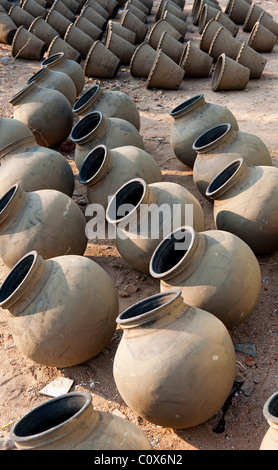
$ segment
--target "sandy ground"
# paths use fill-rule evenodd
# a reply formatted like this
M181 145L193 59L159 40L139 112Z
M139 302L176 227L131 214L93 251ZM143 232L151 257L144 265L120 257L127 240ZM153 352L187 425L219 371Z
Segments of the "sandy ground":
M255 351L254 356L236 350L237 368L236 381L225 411L221 410L205 423L190 429L178 430L160 427L144 420L125 405L115 386L112 370L114 356L122 334L121 330L117 329L110 343L97 357L77 366L61 369L46 367L34 363L19 352L14 344L8 321L8 312L0 309L0 444L4 449L9 448L8 438L12 424L38 405L50 399L39 391L57 377L68 377L74 381L71 390L87 390L93 394L93 404L96 409L116 414L136 425L146 433L155 450L258 450L268 426L262 412L264 403L278 388L277 348L278 252L268 256L258 257L262 276L262 289L257 307L247 321L230 331L234 345L252 343ZM172 109L186 100L200 93L204 93L206 101L226 106L233 112L239 124L240 130L255 134L262 139L270 151L274 165L278 167L278 140L277 136L278 112L278 47L277 42L272 52L267 54L267 63L263 74L259 80L250 80L244 91L216 92L211 91L211 76L201 79L184 79L178 91L146 89L145 80L132 77L127 66L122 66L115 80L99 80L87 79L84 91L95 83L100 83L104 89L121 90L131 96L138 106L141 118L141 134L144 140L145 148L159 163L165 181L177 182L191 191L201 203L205 216L207 230L213 229L212 207L198 192L192 181L192 172L175 157L169 145L170 131L173 121L169 114ZM111 240L96 243L89 242L85 255L100 264L112 278L119 295L120 311L140 300L159 292L159 282L132 269L122 258ZM41 67L39 62L16 59L11 61L11 46L0 45L0 115L10 117L13 111L9 99L25 86L26 80ZM188 0L185 8L189 12L186 38L199 45L200 36L191 19L192 0ZM73 198L85 211L86 195L84 188L77 181ZM273 15L278 22L278 1L256 1L260 6ZM77 177L78 173L73 160L73 153L64 153ZM0 282L9 272L0 262ZM154 22L155 6L147 20L149 28ZM240 28L237 38L244 40L249 36ZM129 296L122 297L121 292L131 285ZM223 12L227 2L220 1ZM119 21L119 14L114 20Z

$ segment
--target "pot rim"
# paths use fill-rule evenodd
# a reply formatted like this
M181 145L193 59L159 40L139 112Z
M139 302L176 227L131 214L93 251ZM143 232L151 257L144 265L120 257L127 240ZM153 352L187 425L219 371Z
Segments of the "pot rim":
M84 138L86 138L96 132L100 127L103 120L103 115L101 111L94 111L87 114L77 122L75 126L73 128L70 134L70 138L73 142L77 144L83 141ZM81 132L82 130L82 126L84 126L84 122L85 123L91 119L93 115L99 117L98 121L94 128L85 134L81 136L74 137L75 133L77 132ZM81 128L80 130L78 129Z
M15 183L17 184L12 185L0 198L0 216L6 208L7 206L15 196L15 195L19 188L19 184ZM4 202L4 205L1 209L2 201L6 199L6 202Z
M96 182L102 174L108 158L109 150L106 145L102 144L95 147L88 154L82 163L81 167L80 168L78 178L80 183L83 184L88 184L94 182ZM95 153L100 150L98 149L103 149L103 154L102 161L97 170L94 174L88 178L84 178L84 174L87 170L90 160L93 160L94 156L94 152Z
M221 193L224 188L238 176L239 173L241 173L244 165L244 161L242 157L234 160L219 172L210 183L206 190L206 196L212 198L217 197L217 194Z
M41 64L43 66L47 66L54 63L55 62L60 59L66 56L64 52L58 52L56 53L55 53L43 60Z
M263 413L267 421L276 424L274 425L278 425L278 392L274 392L268 399L265 403L263 409Z
M90 100L91 99L96 96L100 89L100 85L98 84L96 84L91 87L80 96L76 101L73 106L72 110L77 113L85 106L87 105Z
M192 146L193 150L200 152L204 151L209 147L216 144L217 145L219 141L220 141L231 131L232 127L233 126L229 123L222 123L217 125L210 128L200 135L198 137L194 142ZM204 140L210 136L211 133L215 137L205 143L203 143L203 139ZM223 128L223 132L221 132L221 128ZM220 130L220 135L219 133Z
M179 105L171 110L170 115L170 116L175 117L181 112L187 112L191 109L190 108L197 104L203 99L204 99L204 94L202 93L197 95L196 95L189 99L183 102Z
M141 178L133 178L121 186L112 197L109 202L106 211L106 221L114 225L126 222L128 218L132 217L132 215L136 213L137 209L141 204L145 197L147 192L148 186L145 180ZM142 194L140 196L139 200L134 207L129 213L122 217L118 219L114 219L111 217L112 205L116 208L118 207L117 201L117 197L119 197L120 193L126 191L128 187L135 184L141 185L142 190ZM117 214L117 208L114 212ZM128 200L123 203L128 203Z

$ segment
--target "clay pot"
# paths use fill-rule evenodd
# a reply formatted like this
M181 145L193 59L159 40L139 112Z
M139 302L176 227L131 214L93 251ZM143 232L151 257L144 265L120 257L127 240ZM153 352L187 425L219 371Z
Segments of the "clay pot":
M57 11L63 16L71 22L75 21L75 17L76 18L75 14L71 12L71 10L61 1L63 0L55 0L51 8Z
M101 39L103 35L103 30L101 29L85 17L83 16L79 16L74 23L74 27L75 26L82 31L88 36L95 41L96 40ZM90 43L90 47L86 47L85 55L87 55L87 49L88 51L92 44L92 40Z
M155 19L156 23L159 19L161 19L162 14L164 7L165 4L167 0L159 0L158 3L155 14Z
M229 1L226 6L225 12L229 17L235 24L243 24L245 20L247 14L250 7L250 3L244 0L229 0Z
M229 122L234 130L238 130L238 124L236 119L229 109L223 106L206 102L204 95L200 94L195 96L176 107L171 111L170 115L174 120L174 122L170 132L170 144L173 152L180 161L192 169L197 155L196 151L192 147L193 143L201 134L215 125L225 122Z
M216 61L217 61L221 54L225 53L224 54L231 59L235 60L242 45L241 41L233 37L230 32L221 26L216 33L213 39L212 39L210 47L208 52L211 57Z
M113 367L114 380L121 397L130 408L142 418L157 425L177 429L191 428L211 418L223 405L231 390L235 376L235 354L230 335L222 322L209 313L183 303L180 290L172 290L143 299L118 315L117 322L124 332L114 358Z
M183 20L170 13L170 12L166 10L163 16L163 20L164 19L176 29L182 36L184 38L185 35L187 30L187 23Z
M48 189L30 192L26 192L16 183L0 198L0 256L4 264L11 269L19 260L31 250L35 250L45 259L65 255L83 255L87 245L87 239L85 233L86 220L79 206L67 195L59 191Z
M112 52L106 48L104 44L99 41L95 41L89 51L85 60L84 69L85 77L113 78L115 78L117 74L120 67L121 63L120 59Z
M103 31L106 29L107 21L103 16L88 5L82 9L82 11L81 16L85 18L94 24L100 29Z
M120 59L121 63L125 65L129 65L132 57L135 50L135 46L128 41L114 33L109 32L108 37L107 35L105 46L112 52Z
M73 172L68 162L60 152L40 146L36 142L35 137L32 135L19 138L11 142L1 149L0 154L0 196L1 198L12 185L19 184L24 191L38 191L44 189L51 189L62 192L71 197L74 189L74 177Z
M236 58L237 62L249 68L250 72L250 79L256 79L260 78L263 71L267 62L267 59L248 45L245 41L243 43L240 50Z
M211 230L198 233L191 227L185 226L174 231L158 245L152 256L150 263L150 274L156 279L160 279L160 290L164 292L172 288L179 288L185 303L209 312L222 321L227 328L233 328L246 320L253 312L258 302L261 288L261 274L259 264L256 257L248 245L239 238L231 233L219 230Z
M44 57L48 58L58 53L63 53L64 55L67 60L71 60L78 63L78 64L81 62L82 58L81 54L69 44L64 41L58 34L53 40L50 45Z
M75 15L78 13L80 6L78 2L74 0L63 0L63 2L70 11Z
M146 88L153 88L166 89L177 90L180 86L184 76L184 69L173 61L170 57L165 54L160 50L159 50L153 63L148 76L146 84Z
M74 255L60 256L46 260L34 251L24 256L12 269L2 284L0 290L0 307L9 311L9 323L15 344L21 353L36 363L51 367L70 367L88 360L101 352L108 343L115 331L116 324L115 319L119 311L118 298L113 284L107 273L94 261L84 256Z
M64 95L68 100L72 107L75 102L76 98L76 89L74 84L72 80L68 75L63 72L58 71L49 69L47 66L44 66L35 73L27 80L27 84L35 81L39 87L52 89L58 91Z
M205 52L209 52L210 47L212 42L215 35L219 30L220 28L224 29L224 28L219 22L214 19L212 19L208 21L208 22L205 26L202 33L199 45L200 49ZM231 38L232 40L232 36L230 33Z
M2 149L13 142L14 140L19 139L26 137L33 136L32 132L29 127L19 120L12 118L0 117L0 149Z
M262 12L258 19L259 23L268 29L274 34L277 36L278 36L278 23L272 19L266 11Z
M90 49L95 42L94 39L87 34L72 23L68 28L64 37L65 42L66 42L76 49L81 55L82 58L86 58L88 53L89 53Z
M213 73L211 87L213 91L226 90L240 90L245 89L248 83L250 76L250 70L236 61L229 57L223 53L218 57L215 68Z
M154 25L151 29L148 37L148 41L151 46L155 49L157 49L161 36L165 31L172 36L178 41L182 43L183 43L184 39L184 37L169 23L164 19L159 19Z
M278 392L274 392L268 399L265 403L263 409L263 414L269 426L269 428L265 434L260 445L260 450L267 450L271 451L278 450Z
M162 51L163 52L178 64L180 64L181 56L182 58L185 48L185 44L182 44L178 41L166 31L161 35L161 37L157 47L157 51L161 49Z
M45 21L45 19L41 17L37 17L31 24L29 28L29 31L44 42L48 47L56 35L57 36L58 32L49 24Z
M13 39L17 29L16 25L10 17L5 11L0 11L0 43L9 45L12 44Z
M20 5L22 9L26 10L29 13L35 18L39 16L45 18L47 14L47 10L36 1L34 0L24 0Z
M184 77L207 77L209 74L213 63L213 59L210 55L206 53L196 46L190 41L188 41L185 46L184 53L180 61L180 65L184 71Z
M82 91L84 87L85 83L85 77L83 69L80 64L73 60L67 59L64 52L60 52L50 56L42 62L41 66L47 66L50 70L62 72L68 75L72 80L75 86L76 92L76 96L78 97Z
M217 14L219 13L219 10L213 6L211 6L205 3L205 5L204 3L200 12L199 20L198 25L198 30L201 35L203 31L205 26L211 19L215 19Z
M205 132L197 138L193 145L193 149L198 153L193 168L193 180L200 193L205 197L206 190L210 182L216 177L218 173L237 158L241 157L248 166L255 166L259 165L268 166L272 166L272 160L269 151L263 141L257 136L253 134L240 131L233 130L231 124L225 123L213 127Z
M107 36L111 31L111 33L113 32L120 36L131 43L131 44L135 44L136 36L136 34L132 31L126 28L121 25L110 20L109 20L107 24L107 29L106 27L107 32Z
M193 224L197 231L205 229L204 215L201 206L195 197L185 188L179 184L168 182L159 182L148 184L142 179L135 178L123 185L114 195L110 201L107 210L107 221L115 226L116 230L116 245L117 249L123 258L135 269L141 272L149 273L149 266L151 257L156 247L163 238L169 235L173 229L178 227L183 223ZM158 217L160 211L162 218Z
M128 0L128 5L133 5L137 8L141 10L143 12L148 15L149 13L149 8L145 5L139 0Z
M242 27L242 30L246 32L250 32L252 29L254 25L258 20L260 16L265 10L258 5L254 2L252 2L249 6L249 8ZM272 18L271 14L269 16Z
M277 41L277 36L257 21L254 25L249 36L247 44L256 51L261 52L271 52L273 49Z
M160 169L154 158L142 149L132 146L125 146L112 149L108 149L105 145L99 145L91 151L82 163L79 174L79 182L87 187L87 196L90 203L95 204L99 204L105 209L107 208L109 197L112 197L119 189L124 184L136 176L145 180L147 184L162 181L162 174Z
M237 35L239 28L233 21L231 21L229 17L221 11L219 11L215 18L216 20L217 21L229 31L232 35L234 37Z
M162 18L164 15L165 11L167 11L178 18L184 21L186 21L188 15L187 12L179 7L174 2L170 1L165 1L162 11L161 16Z
M214 1L204 0L195 0L193 4L192 11L192 23L197 26L199 23L201 12L204 5L206 4L215 8L219 10L221 10L221 8L218 3L212 2Z
M140 0L146 7L147 8L148 8L149 13L151 12L153 5L153 0Z
M89 6L94 9L97 13L101 14L101 16L107 20L109 19L109 14L107 10L105 10L97 0L87 0L84 5L82 9L81 10L81 14L84 7L85 9L88 5Z
M50 24L58 33L61 37L61 39L63 38L67 30L71 23L71 21L62 15L60 12L53 8L55 6L53 5L46 17L46 22Z
M141 10L136 7L137 6L131 5L127 3L124 8L123 13L127 12L125 11L129 11L132 13L139 19L144 23L146 23L148 15Z
M19 450L105 450L152 450L151 444L141 429L128 421L111 413L95 410L92 401L92 394L87 392L71 392L53 398L33 409L14 425L9 436Z
M63 94L58 91L46 88L41 88L33 81L15 95L9 101L13 107L13 114L14 118L23 121L32 131L38 144L47 147L53 147L62 143L69 135L72 128L73 120L73 115L71 106L68 100Z
M119 3L115 0L97 0L100 5L108 12L110 18L114 18L117 14L119 9Z
M144 149L143 141L137 129L129 122L123 119L117 118L110 118L104 117L100 111L93 111L84 116L73 128L69 138L76 144L75 153L75 162L78 169L80 168L89 151L99 145L106 145L108 149L116 148L121 146L130 145L143 149Z
M138 77L147 78L150 72L153 63L158 53L147 43L141 43L135 50L130 63L130 72L132 76Z
M37 60L41 61L43 56L46 49L46 45L45 42L36 37L36 36L27 30L21 25L17 30L13 38L12 45L12 56L18 58L26 59L31 60Z
M121 19L120 24L124 27L134 32L135 32L136 36L135 42L137 43L141 43L143 42L148 30L147 26L138 18L130 11L126 11L121 17Z
M277 250L278 246L277 194L278 188L278 168L270 166L256 166L250 167L246 165L242 158L235 160L219 173L212 181L208 187L205 195L212 198L214 202L214 216L215 226L220 230L226 230L236 235L246 242L257 255L273 253Z
M73 107L73 111L81 118L93 111L100 111L104 117L112 117L124 119L130 122L139 132L140 128L140 115L137 107L135 103L126 93L118 91L106 90L100 87L100 85L94 85L85 92L76 102Z
M9 0L1 0L0 4L3 10L7 11L7 12L9 11L11 7L11 2L10 4Z
M24 26L27 30L31 24L34 20L34 16L29 13L25 10L24 10L19 6L15 4L10 8L8 14L14 23L17 27L22 26Z

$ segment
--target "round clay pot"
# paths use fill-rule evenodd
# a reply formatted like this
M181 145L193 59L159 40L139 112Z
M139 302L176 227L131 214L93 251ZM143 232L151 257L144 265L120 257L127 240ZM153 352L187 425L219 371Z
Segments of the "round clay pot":
M219 173L212 181L208 187L205 195L212 198L214 202L214 216L215 226L220 230L226 230L236 235L246 242L257 255L273 253L278 249L278 219L277 215L278 181L278 168L271 166L256 166L250 167L246 165L242 158L238 158Z
M110 18L114 18L117 14L119 9L119 3L115 0L98 0L98 2L108 13Z
M64 52L60 52L50 56L41 63L42 67L47 66L50 70L62 72L68 75L72 80L75 86L76 92L76 96L78 97L82 91L84 87L85 83L85 75L83 69L80 64L73 60L67 59Z
M183 20L170 13L170 12L166 10L162 18L164 19L176 29L182 36L184 38L185 35L187 30L187 23Z
M13 114L14 118L22 121L32 130L38 144L47 147L53 147L62 143L69 135L71 131L73 123L73 115L72 108L68 100L63 94L56 90L38 87L34 80L9 100L13 107Z
M114 194L109 203L107 210L107 221L115 226L116 230L116 245L117 249L123 258L135 269L141 272L149 273L149 266L151 257L156 247L163 238L169 235L173 229L185 223L192 224L197 231L204 230L205 226L203 210L195 197L185 188L178 184L169 182L159 182L148 184L142 179L135 178L126 183Z
M170 143L172 150L178 159L190 168L193 168L197 153L192 147L193 143L201 134L215 125L225 122L229 122L234 130L239 130L238 124L236 119L229 109L221 105L206 102L204 95L200 94L195 96L176 107L171 111L170 115L174 120L170 134Z
M226 90L240 90L245 89L248 83L250 76L250 72L249 68L245 67L235 60L229 57L224 53L218 57L215 68L213 73L211 87L213 91Z
M74 22L76 17L74 13L61 1L63 0L55 0L51 8L57 11L63 16L71 22Z
M103 16L88 5L82 9L82 11L81 16L85 18L91 22L103 31L106 29L107 21Z
M261 288L261 274L259 264L256 257L248 245L234 234L220 230L209 230L198 233L191 227L186 226L179 228L161 242L154 252L150 262L150 274L155 278L160 280L160 290L164 292L172 288L180 288L185 303L209 312L222 321L227 328L232 328L243 322L252 314L258 302Z
M148 41L151 46L155 49L157 49L162 33L166 31L166 32L172 36L178 41L182 43L183 43L184 39L184 37L169 23L164 19L159 19L154 25L151 29L149 34L148 37Z
M264 70L267 60L266 58L252 48L244 41L241 47L236 58L236 61L241 64L250 69L250 79L259 79Z
M104 451L113 450L152 450L151 444L141 429L130 422L112 413L105 412L94 409L92 401L92 394L87 392L70 392L53 398L35 408L30 411L14 425L9 436L19 450L100 450Z
M82 58L81 54L69 44L64 41L58 34L53 40L50 45L45 56L47 58L48 58L53 55L59 53L63 53L65 57L67 60L71 60L78 63L78 64L81 62Z
M107 35L105 46L112 52L120 59L121 63L125 65L129 65L131 61L131 59L135 50L135 46L128 41L123 38L112 32L109 32L108 37Z
M107 20L108 20L110 15L109 14L107 10L96 0L87 0L81 10L82 13L83 8L86 8L86 6L89 6L94 9L97 13L101 14L101 16Z
M119 315L116 321L124 331L113 361L113 375L118 390L125 403L139 416L157 425L177 429L191 428L206 421L221 409L231 390L235 376L235 354L230 335L223 323L210 313L184 303L179 290L170 290L147 298L133 305Z
M70 135L71 140L76 144L75 151L75 162L78 169L80 168L89 151L99 145L106 145L109 149L127 145L131 145L139 148L144 149L143 141L137 129L129 122L123 119L117 118L107 118L99 111L94 111L89 113L77 122L73 128Z
M119 58L105 47L106 46L99 41L95 41L89 51L85 60L84 68L84 72L86 77L111 78L115 78L117 74L121 64L121 62Z
M94 40L94 41L102 38L103 34L103 30L89 20L85 17L85 16L81 15L75 20L74 25L75 26L82 31L92 39ZM91 47L92 43L90 43L90 46L86 51ZM85 55L86 57L87 53L87 51Z
M136 176L143 179L149 184L162 181L162 174L160 169L154 158L142 149L132 146L125 146L109 149L104 145L99 145L91 151L82 163L79 174L79 182L87 187L87 196L90 203L95 204L99 204L106 209L108 204L109 198L113 196L119 189L124 184Z
M45 42L38 38L33 34L27 30L21 25L17 30L13 38L12 45L12 56L18 58L26 59L31 60L37 60L41 61L44 54L46 50L46 46Z
M139 19L144 23L146 23L148 15L138 8L136 6L126 3L125 8L124 6L123 13L127 12L125 11L129 11L131 12Z
M271 52L273 49L277 41L277 36L268 29L262 25L258 20L254 25L249 36L247 44L256 51L261 52Z
M210 73L213 61L213 58L208 54L203 51L198 47L194 45L191 41L188 41L185 46L184 53L180 61L180 65L184 71L184 77L207 77Z
M271 18L269 14L267 12L263 11L260 15L258 19L259 23L268 29L274 34L277 36L278 36L278 22L277 22Z
M40 17L36 17L29 27L29 31L44 42L48 47L56 35L57 36L58 32L48 23L46 22L44 18Z
M150 72L153 63L157 55L156 50L151 47L148 43L144 42L138 46L135 50L130 63L130 72L132 76L138 77L147 78Z
M99 85L94 85L85 92L76 102L73 107L73 111L81 118L93 111L100 111L104 117L113 117L123 119L129 122L139 131L140 129L140 115L137 107L135 103L126 93L118 91L113 91L103 88Z
M65 34L64 39L64 40L78 51L83 59L86 58L92 46L95 42L95 41L92 37L87 34L74 24L72 23L68 28Z
M70 165L60 152L38 145L33 134L32 135L19 138L2 148L0 152L0 198L14 184L19 184L24 191L38 191L44 189L51 189L59 191L66 194L71 197L74 189L74 176Z
M278 392L274 392L268 399L265 403L263 409L263 414L269 426L269 428L265 434L260 445L260 450L266 450L271 451L278 450Z
M128 9L121 17L121 19L120 24L124 27L134 32L135 32L136 36L135 42L138 43L142 43L144 40L148 30L148 28L145 23L144 23L138 18L130 11Z
M0 117L0 149L2 149L10 144L15 140L25 137L33 136L32 132L26 124L19 120L12 118Z
M247 14L250 7L250 3L245 0L229 0L229 1L226 6L225 11L225 12L229 17L235 24L243 24L245 20Z
M17 27L22 26L24 26L27 30L31 24L35 19L34 16L29 13L18 5L17 4L13 4L10 9L8 13L9 16Z
M208 21L208 22L205 26L202 33L199 45L200 49L205 52L209 52L210 47L213 40L213 39L220 28L224 29L224 28L219 22L214 19L212 19ZM232 36L230 33L231 38L232 40Z
M3 282L0 289L0 307L9 311L9 323L15 344L21 353L36 363L51 367L70 367L88 360L101 352L109 342L115 331L116 325L115 320L119 312L118 297L111 279L105 271L94 261L84 256L74 255L60 256L46 260L34 251L24 256L12 269Z
M169 89L174 90L178 90L184 77L184 70L181 66L177 64L168 56L161 51L163 50L159 50L153 63L148 76L146 84L146 88L150 88Z
M27 80L27 84L35 81L39 87L52 89L58 91L64 95L68 100L72 107L76 100L76 89L74 84L72 80L68 75L63 72L49 69L47 66L43 66Z
M61 39L63 38L67 30L71 23L71 20L68 19L55 9L54 8L54 3L52 7L49 11L45 19L47 23L53 27L58 33L61 37Z
M79 206L67 195L59 191L48 189L30 192L23 191L19 184L15 184L0 198L0 255L3 263L11 269L19 260L31 250L35 250L45 259L65 255L83 255L87 245L87 239L85 233L86 220Z
M272 166L272 160L269 151L263 141L257 136L253 134L240 131L233 130L231 124L227 123L222 123L210 129L198 137L193 145L193 149L198 153L193 168L193 180L200 193L205 197L206 190L210 182L215 178L218 173L237 158L241 157L248 166L255 166L259 165L268 166Z
M160 40L157 47L157 51L161 50L168 56L178 64L180 64L181 59L184 53L185 47L186 45L181 43L178 41L166 31L163 32L161 36Z
M40 16L44 18L45 18L47 14L47 10L36 1L34 0L24 0L20 5L21 7L29 13L36 18L36 17Z
M114 22L111 20L109 20L107 24L107 29L106 27L107 33L108 36L109 32L113 32L120 36L134 45L135 44L136 36L135 32L132 31L126 28L119 24Z
M215 18L216 20L217 21L229 31L230 31L233 37L235 37L237 34L239 30L239 28L226 14L221 11L219 11Z
M239 52L243 42L236 38L234 38L228 30L222 26L221 26L216 33L213 38L208 52L211 57L216 61L219 59L220 55L224 53L228 57L235 60Z
M242 30L246 32L250 32L252 29L254 25L258 20L260 16L265 10L253 1L249 6L249 8L242 27ZM272 18L271 14L269 16Z

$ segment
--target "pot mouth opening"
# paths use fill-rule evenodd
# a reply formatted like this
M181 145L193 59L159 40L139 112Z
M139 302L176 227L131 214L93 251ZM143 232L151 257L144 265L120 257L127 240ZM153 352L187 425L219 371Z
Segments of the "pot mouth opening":
M21 259L12 269L4 281L0 289L0 305L13 295L16 290L20 287L28 275L34 264L36 260L37 256L35 252L32 252Z
M80 169L79 175L79 179L80 183L85 184L94 178L100 171L103 166L107 156L107 149L105 145L101 145L94 148L87 156L83 162Z
M198 151L207 146L213 143L218 141L218 140L229 132L231 128L231 124L228 123L224 123L213 127L206 131L198 137L195 141L193 145L193 149Z
M187 109L192 105L199 101L204 95L203 94L199 94L185 101L176 107L170 112L170 116L174 116L181 111L183 111Z
M51 64L65 55L64 52L58 52L60 53L56 53L47 58L43 61L41 65L43 66L47 66L47 65Z
M0 202L0 214L1 214L10 202L14 196L17 190L18 186L19 185L14 185L1 197Z
M77 142L81 139L85 137L97 129L101 122L102 118L102 113L98 111L94 111L84 116L74 127L71 132L71 140L75 142Z
M46 432L51 431L65 423L82 412L84 408L88 405L89 399L86 394L73 392L49 400L49 401L35 408L28 413L19 421L15 425L11 433L17 438L33 438Z
M276 424L278 424L278 393L276 392L269 398L265 404L264 409L264 414L267 420L271 421Z
M206 193L207 196L211 196L216 192L222 188L228 181L230 181L233 176L237 173L239 169L242 165L242 159L239 159L234 161L221 171L211 182L207 188Z
M47 68L46 66L43 66L41 69L36 72L27 80L27 84L31 83L32 82L42 75L44 71L48 69Z
M153 277L158 278L162 278L173 272L186 258L191 249L195 238L194 231L191 227L187 226L188 227L181 227L177 229L170 234L158 245L153 254L150 263L150 272Z
M100 85L95 85L85 92L75 103L73 107L73 111L77 111L86 104L90 99L96 95L100 88Z
M133 214L140 205L146 193L147 185L143 179L138 178L131 180L120 188L112 198L108 206L107 211L107 219L109 222L114 224L121 221L122 222L127 217Z

